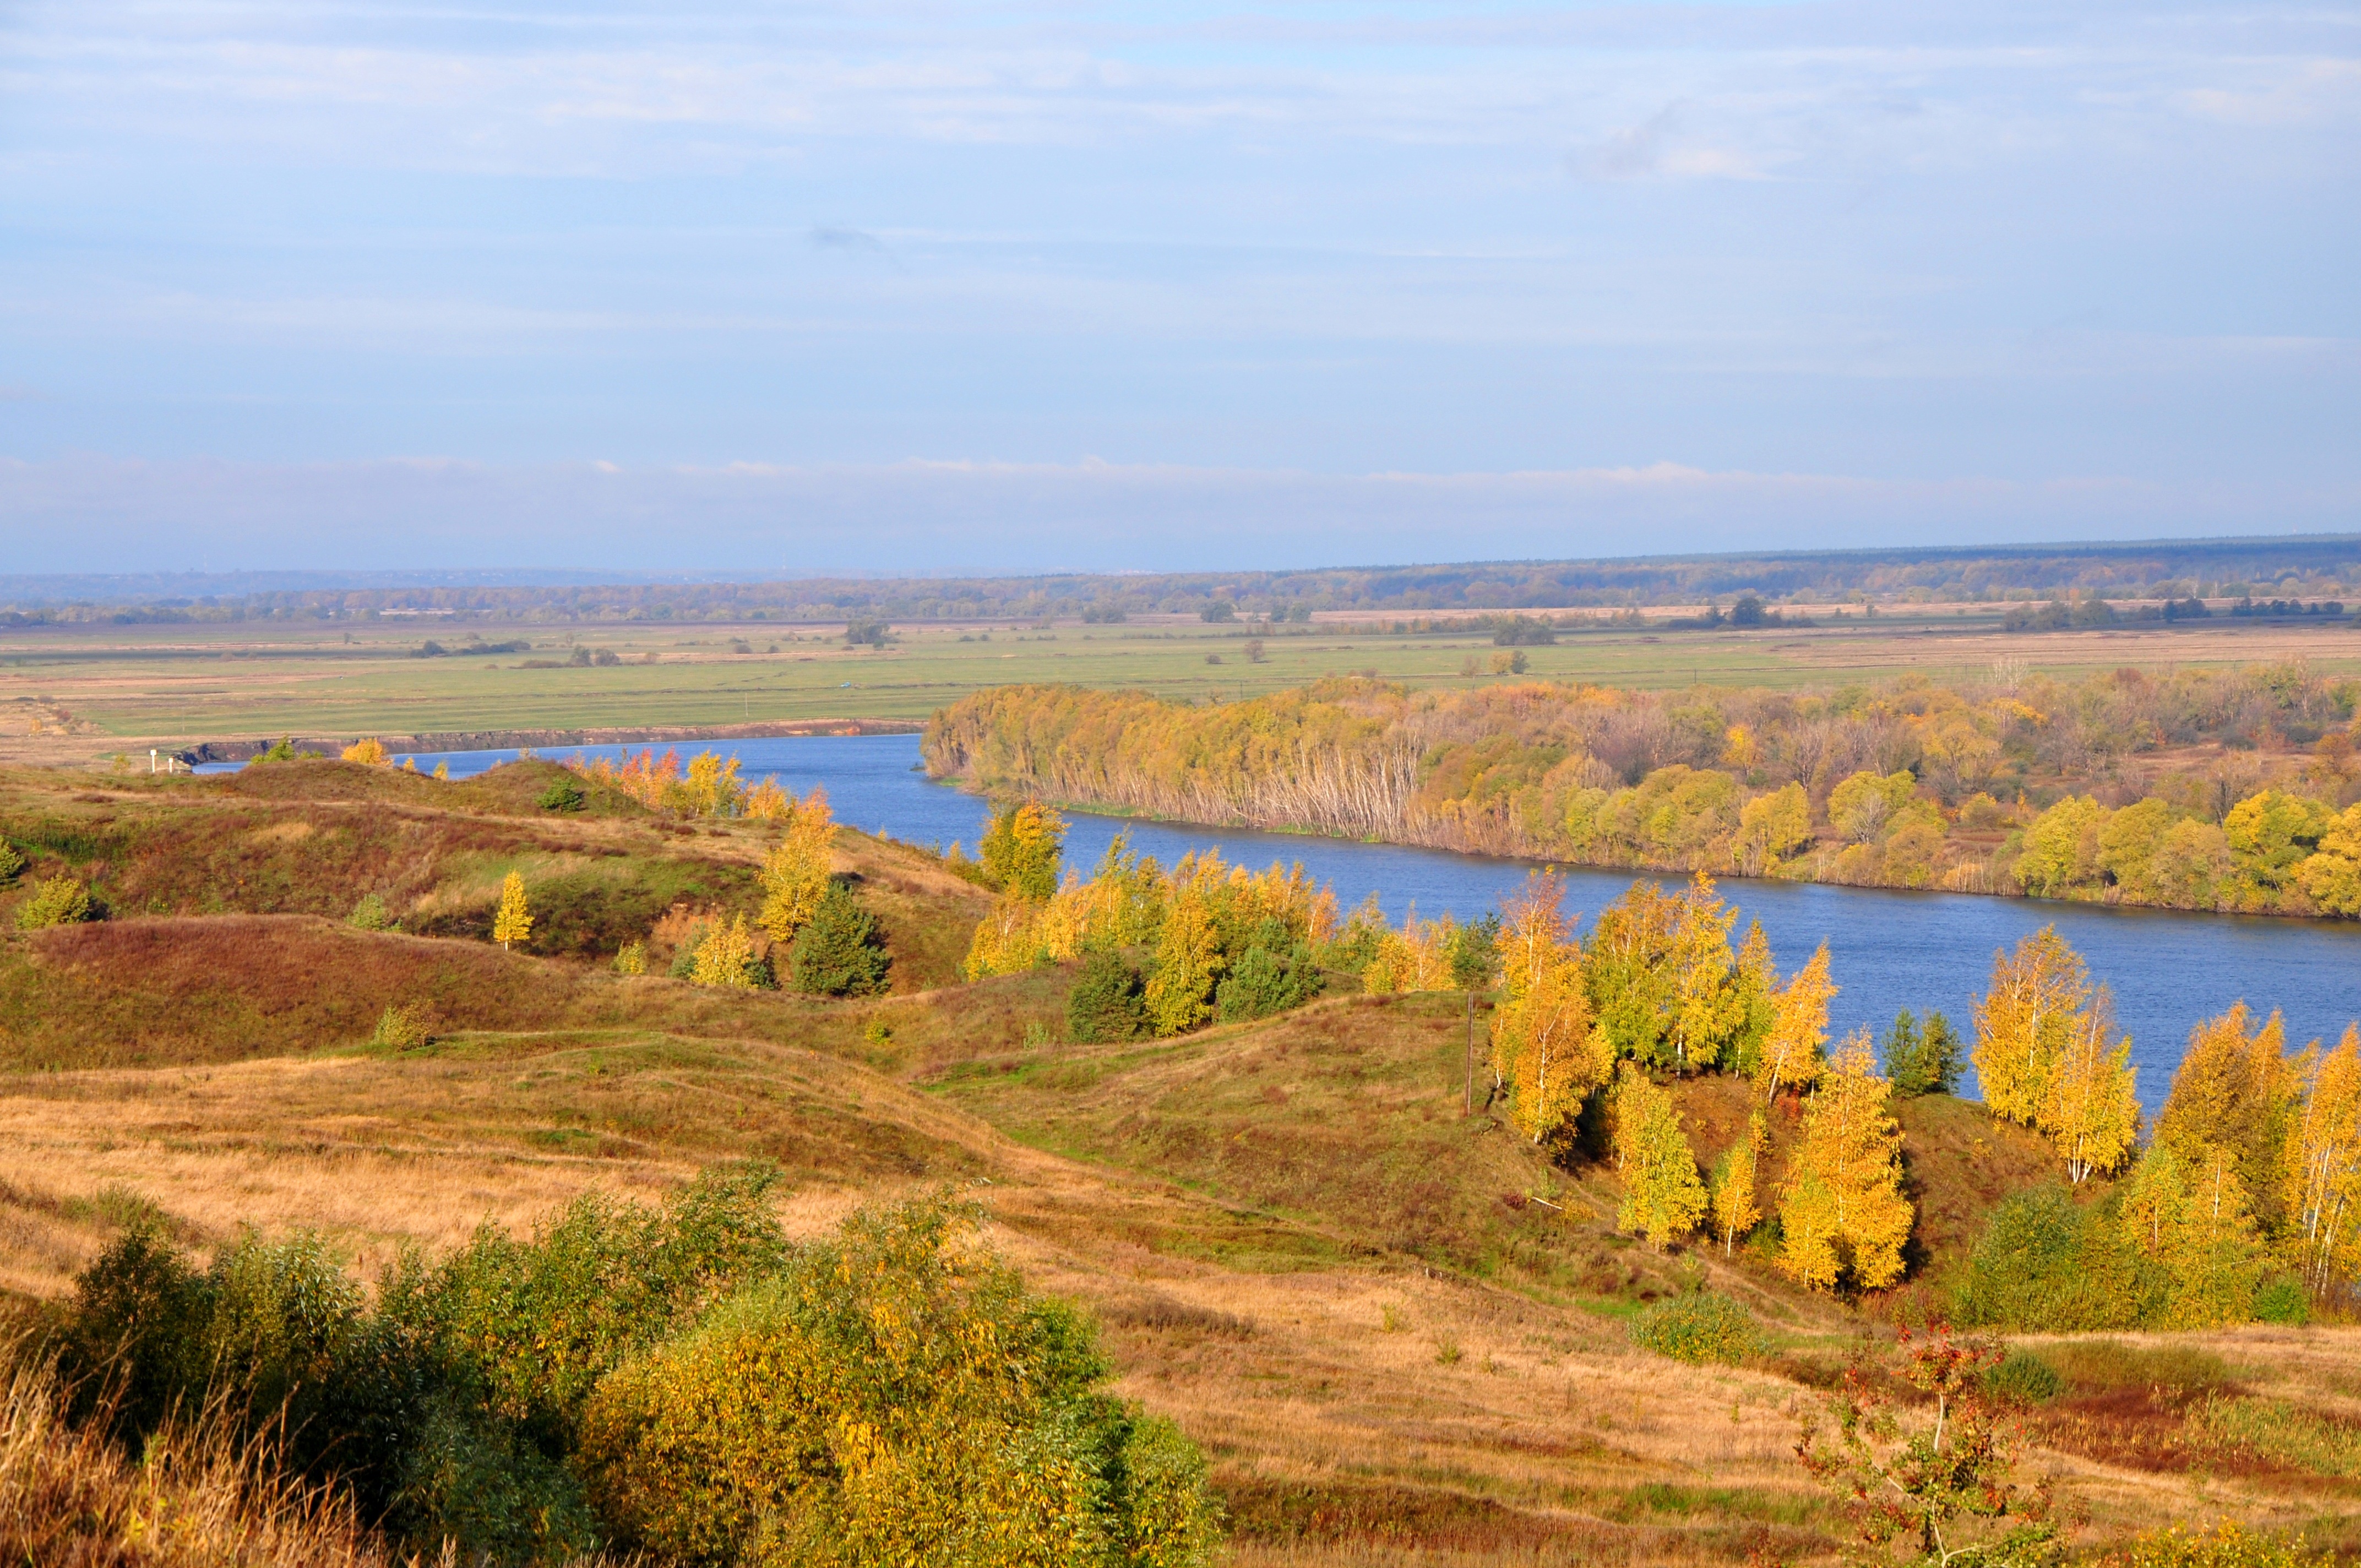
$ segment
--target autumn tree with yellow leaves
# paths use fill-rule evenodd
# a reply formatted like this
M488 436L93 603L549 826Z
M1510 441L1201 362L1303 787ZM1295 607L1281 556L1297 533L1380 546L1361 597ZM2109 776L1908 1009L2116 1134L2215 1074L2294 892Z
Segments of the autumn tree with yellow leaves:
M1712 1175L1709 1202L1714 1230L1721 1241L1726 1256L1733 1250L1736 1240L1750 1233L1762 1218L1756 1195L1760 1155L1768 1139L1765 1114L1757 1108L1751 1113L1748 1131L1717 1160Z
M811 919L828 888L831 871L835 825L824 790L817 785L802 801L786 795L782 803L763 800L763 812L786 824L785 834L765 858L759 878L764 897L757 919L774 943L785 944Z
M1585 986L1582 949L1567 939L1560 883L1554 876L1535 877L1504 906L1501 938L1502 995L1491 1024L1494 1073L1508 1091L1510 1121L1537 1146L1576 1118L1591 1092L1604 1082L1612 1062L1611 1049L1594 1030Z
M1839 990L1829 978L1829 954L1824 941L1811 959L1776 994L1771 1023L1761 1045L1754 1078L1768 1103L1784 1088L1806 1088L1817 1080L1822 1071L1821 1050L1826 1038L1828 1000Z
M1860 1289L1880 1289L1899 1280L1904 1269L1903 1251L1916 1215L1902 1190L1901 1131L1890 1113L1890 1085L1876 1074L1870 1038L1864 1030L1848 1038L1831 1058L1805 1106L1804 1132L1791 1158L1779 1209L1783 1243L1777 1265L1790 1277L1811 1288L1828 1289L1843 1282Z
M1616 1223L1620 1233L1643 1235L1659 1248L1693 1234L1708 1209L1708 1196L1682 1124L1682 1117L1668 1093L1628 1062L1620 1069L1614 1098L1614 1151L1625 1190Z
M504 878L493 922L492 939L500 943L505 949L529 939L533 921L529 907L525 885L521 872L511 870Z
M2301 1113L2291 1130L2285 1163L2285 1189L2292 1252L2307 1287L2316 1297L2327 1294L2335 1284L2361 1273L2361 1028L2349 1024L2337 1047L2310 1063Z
M2139 1126L2128 1036L2117 1035L2107 989L2092 983L2086 965L2051 926L2021 940L2014 953L1996 954L1990 986L1975 1005L1976 1043L1972 1056L1986 1104L1995 1113L2045 1134L2059 1146L2072 1182L2119 1169L2136 1146Z

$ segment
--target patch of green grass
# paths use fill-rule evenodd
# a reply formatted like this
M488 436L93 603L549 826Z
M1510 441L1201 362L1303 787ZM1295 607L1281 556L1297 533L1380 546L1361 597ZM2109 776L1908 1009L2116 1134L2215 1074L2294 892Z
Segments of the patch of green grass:
M2361 1476L2361 1427L2334 1419L2316 1409L2277 1399L2213 1396L2191 1416L2191 1422L2215 1442L2268 1461L2327 1476L2348 1479Z

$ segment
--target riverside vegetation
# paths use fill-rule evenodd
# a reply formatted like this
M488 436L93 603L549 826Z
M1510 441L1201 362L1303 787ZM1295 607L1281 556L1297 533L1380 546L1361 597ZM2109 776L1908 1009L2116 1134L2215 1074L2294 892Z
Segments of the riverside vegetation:
M1267 697L1204 706L1066 686L1013 686L963 697L929 722L924 750L931 771L988 788L1191 821L1288 828L1576 862L2254 913L2361 917L2361 768L2355 757L2361 681L2319 675L2300 664L2151 675L2128 668L2074 683L2004 669L1986 685L1941 685L1919 676L1808 695L1708 688L1661 694L1580 685L1515 684L1462 692L1422 692L1374 680L1337 679Z
M1 773L0 1276L20 1306L0 1480L0 1547L28 1561L377 1563L411 1552L523 1563L637 1552L648 1562L1463 1563L1814 1561L1851 1544L1908 1558L1974 1546L1983 1561L2286 1562L2361 1540L2361 1465L2340 1388L2361 1386L2351 1203L2361 1187L2361 1041L2290 1053L2274 1023L2230 1006L2200 1025L2164 1114L2144 1139L2103 989L2052 935L2002 955L1973 1020L1901 1019L1883 1039L1826 1040L1827 956L1780 965L1705 882L1640 885L1577 932L1544 877L1488 921L1387 923L1289 872L1112 854L1089 880L1064 872L1056 814L1024 800L995 810L973 860L861 835L709 756L577 772L530 759L454 783L362 755L191 780ZM2020 1339L2008 1350L1918 1327L1936 1320ZM1950 1094L1971 1057L1990 1104Z

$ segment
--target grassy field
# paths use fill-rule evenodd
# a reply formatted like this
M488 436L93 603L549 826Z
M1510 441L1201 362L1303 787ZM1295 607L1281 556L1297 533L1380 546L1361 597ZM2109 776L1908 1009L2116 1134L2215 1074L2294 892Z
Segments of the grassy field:
M64 867L97 880L115 918L27 935L0 917L0 1290L47 1299L132 1216L153 1212L202 1249L249 1224L317 1230L366 1277L407 1242L446 1249L484 1221L517 1227L577 1192L663 1193L716 1160L756 1155L784 1168L790 1224L813 1234L861 1202L951 1187L986 1206L990 1240L1039 1287L1086 1303L1104 1327L1123 1393L1178 1420L1212 1456L1241 1568L1834 1561L1839 1520L1791 1458L1796 1427L1857 1344L1886 1333L1878 1318L1795 1289L1749 1250L1658 1252L1613 1232L1618 1181L1604 1163L1554 1163L1485 1112L1462 1113L1468 1028L1460 995L1334 996L1283 1016L1141 1046L1062 1044L1063 970L960 985L950 969L988 897L918 850L841 830L836 866L879 916L895 961L893 994L849 1003L697 986L609 972L602 956L683 907L741 907L772 827L662 820L600 796L580 816L536 809L549 765L526 763L457 785L324 761L220 778L104 781L29 770L0 773L0 825L35 861L19 885ZM2073 1375L2036 1421L2038 1455L2090 1512L2085 1543L2177 1520L2311 1528L2322 1543L2361 1538L2360 1330L2332 1326L2068 1342L2045 1349ZM1903 1106L1925 1278L1939 1277L1999 1197L2048 1167L2045 1148L1972 1105L1937 1096ZM1687 1367L1635 1350L1623 1323L1643 1303L1704 1282L1746 1300L1773 1336L1772 1354L1747 1367ZM1682 1086L1689 1132L1705 1158L1738 1135L1753 1098L1734 1080ZM499 873L525 869L548 922L516 953L482 938ZM404 1051L368 1044L376 1013L393 1003L430 1008L435 1039ZM331 916L375 890L410 929L364 933ZM1766 1184L1795 1132L1775 1125Z
M411 656L429 637L457 646L466 630L439 622L331 631L306 627L25 629L0 632L0 761L78 762L115 751L289 733L315 738L548 729L709 728L796 720L919 720L964 692L1008 683L1061 681L1202 700L1275 691L1327 674L1367 672L1423 686L1466 686L1488 682L1495 648L1485 632L1373 630L1369 621L1281 626L1262 636L1258 663L1245 628L1162 619L1114 626L995 624L905 628L883 650L849 650L832 630L632 623L571 630L480 628L494 641L528 638L530 651L426 659ZM2303 658L2322 671L2361 671L2361 627L2243 622L2033 634L2004 633L1997 612L1897 611L1750 632L1602 628L1525 651L1532 676L1648 687L1713 684L1817 687L1917 671L1935 678L1983 677L2004 658L2063 675L2116 667L2224 664ZM565 663L577 646L613 652L613 665L528 668Z

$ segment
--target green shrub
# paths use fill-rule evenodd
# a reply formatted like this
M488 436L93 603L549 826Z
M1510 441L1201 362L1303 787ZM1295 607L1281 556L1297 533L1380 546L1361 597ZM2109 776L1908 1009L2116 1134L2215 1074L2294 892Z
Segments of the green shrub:
M1067 996L1067 1036L1079 1043L1108 1043L1137 1039L1150 1033L1143 995L1143 984L1137 972L1119 954L1104 948L1085 952L1076 981Z
M635 976L644 974L647 965L647 955L644 944L638 941L624 943L612 961L613 971L618 975ZM694 970L694 957L692 953L690 968Z
M347 916L347 924L362 931L379 932L392 928L395 923L383 898L374 892L363 894Z
M1963 1326L1985 1326L2036 1332L2057 1332L2135 1327L2163 1311L2169 1288L2154 1268L2125 1245L2111 1205L2077 1206L2064 1187L2054 1182L2012 1196L1995 1208L1954 1291L1954 1320Z
M1649 1305L1632 1318L1628 1331L1632 1343L1641 1348L1683 1362L1740 1365L1764 1354L1767 1345L1758 1326L1741 1304L1723 1294L1703 1290Z
M808 994L833 996L867 995L884 991L891 960L881 941L875 921L841 882L831 882L810 919L796 934L788 955L789 981L794 990Z
M88 891L82 883L61 872L41 882L17 907L15 921L19 931L33 931L85 921L93 917L93 905Z
M2302 1325L2309 1320L2309 1299L2301 1283L2295 1276L2282 1274L2265 1280L2255 1295L2252 1310L2255 1318L2263 1321L2287 1325Z
M27 862L23 855L5 839L0 839L0 883L5 883L14 879L24 868Z
M673 1561L717 1564L860 1564L908 1562L993 1565L1117 1563L1185 1567L1208 1561L1216 1524L1198 1455L1177 1432L1095 1391L1109 1373L1087 1323L1061 1305L1029 1295L1014 1271L961 1245L972 1217L938 1204L916 1204L851 1219L834 1241L806 1248L780 1276L730 1299L693 1331L630 1363L599 1386L584 1415L581 1464L593 1500L620 1542Z
M1274 918L1261 922L1244 952L1235 959L1228 972L1216 988L1214 1001L1216 1017L1226 1023L1263 1017L1301 1005L1315 997L1322 988L1323 979L1312 960L1309 946L1292 942L1287 927Z
M708 1173L660 1212L586 1194L524 1242L489 1223L460 1251L419 1284L417 1312L434 1332L478 1367L498 1404L541 1431L568 1431L598 1380L634 1353L684 1325L712 1300L782 1265L789 1250L768 1198L777 1174L768 1166L752 1165Z
M1982 1372L1983 1388L1993 1397L2023 1404L2044 1403L2055 1398L2064 1390L2065 1381L2054 1367L2038 1356L2020 1349L2012 1349L2004 1360Z
M557 813L577 813L584 809L587 800L585 793L578 783L569 778L561 778L552 782L537 797L536 804L541 810Z
M407 1005L389 1005L381 1014L368 1044L372 1047L397 1051L419 1049L432 1042L432 1021L424 1009Z

